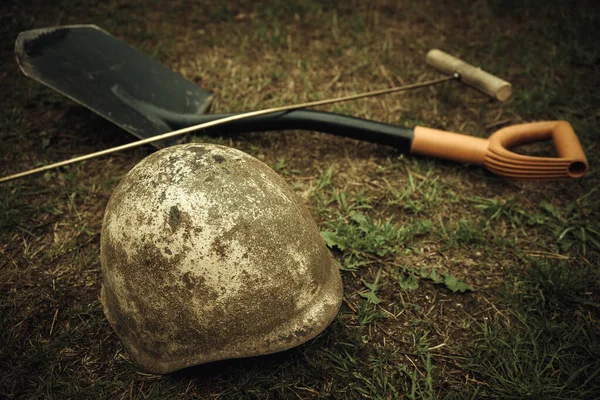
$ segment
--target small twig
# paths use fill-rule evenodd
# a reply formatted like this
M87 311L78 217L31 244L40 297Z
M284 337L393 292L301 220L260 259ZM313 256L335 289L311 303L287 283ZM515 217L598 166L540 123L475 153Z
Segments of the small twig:
M467 376L466 378L467 382L474 382L474 383L486 386L490 386L489 384L485 382L479 381L473 378L471 378Z
M54 315L50 330L49 335L50 336L52 336L54 326L57 319L57 314L58 316L59 309L57 308Z
M330 82L329 82L325 85L325 89L328 90L338 81L341 75L341 72L338 72Z
M404 353L405 357L410 361L418 373L423 377L424 375L417 366L414 362L408 355L409 354Z
M545 257L550 258L567 260L571 258L571 257L555 253L548 252L542 251L535 251L533 250L528 253L524 253L528 256L535 257Z
M409 170L410 173L414 176L421 179L422 180L426 180L429 178L425 176L424 176L413 171Z
M317 175L313 175L311 176L301 177L303 176L294 177L295 180L313 180L318 178L318 176Z
M589 265L591 265L591 263L586 257L582 256L581 255L581 259Z
M305 387L296 386L296 388L302 390L306 391L315 395L319 395L319 392L311 388Z
M488 129L491 128L501 125L503 125L512 121L512 118L507 118L505 119L504 119L490 123L484 126L484 127Z
M446 346L446 343L441 343L441 344L431 347L427 349L429 351L438 349L443 347Z
M383 307L381 307L381 311L387 314L395 320L401 315L403 314L405 310L401 310L397 315L395 315ZM390 305L391 307L391 304Z
M343 302L356 314L358 314L358 312L356 308L347 300L344 297Z

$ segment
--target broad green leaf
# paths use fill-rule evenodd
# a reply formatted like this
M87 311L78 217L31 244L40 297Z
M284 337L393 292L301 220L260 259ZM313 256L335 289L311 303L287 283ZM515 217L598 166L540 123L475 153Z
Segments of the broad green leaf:
M462 281L453 276L449 274L445 274L444 282L445 286L453 292L458 292L463 293L467 291L473 291L474 289L473 288Z
M368 225L368 223L367 219L365 215L359 212L356 212L352 214L351 219L355 222L360 225Z
M343 244L339 242L341 242L335 232L323 231L325 232L321 232L321 235L327 245L327 246L331 248L336 247L343 251L347 247Z
M367 263L367 262L363 260L352 254L344 258L343 263L343 270L354 271L358 270L361 267Z
M433 228L433 224L431 220L425 219L420 222L421 227L423 228L425 232L428 232L432 230Z
M443 282L443 278L436 272L438 271L432 270L431 272L427 272L424 268L420 268L420 277L424 279L428 279L433 281L434 283L438 284Z
M363 292L359 292L358 294L362 297L366 299L367 299L368 302L373 304L377 304L381 303L381 300L374 291L367 291Z
M378 282L369 283L363 280L364 285L369 289L374 292L379 290L380 287L381 286L376 283Z
M411 274L405 278L401 278L399 281L400 286L403 290L410 291L416 290L418 287L418 282L415 278L413 274Z
M435 283L441 283L443 282L443 278L434 270L432 270L432 271L428 278L432 280Z
M547 212L556 218L556 219L561 220L562 218L560 212L558 208L544 200L540 202L540 207Z
M366 282L363 278L362 282L369 290L367 291L359 292L360 296L368 300L368 302L375 304L381 303L381 299L379 299L376 292L382 287L378 284L381 272L381 268L377 274L373 283Z

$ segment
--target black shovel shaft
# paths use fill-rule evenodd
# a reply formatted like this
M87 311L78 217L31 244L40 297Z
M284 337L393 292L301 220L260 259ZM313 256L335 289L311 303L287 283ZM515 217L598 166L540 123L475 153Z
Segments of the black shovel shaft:
M210 132L225 131L229 133L259 132L277 130L308 130L315 131L392 146L409 153L413 138L413 129L401 127L359 118L333 113L302 109L294 109L289 111L275 112L228 122L215 128L209 128ZM197 114L174 112L151 103L137 99L117 84L110 89L115 98L119 100L124 108L132 109L147 120L167 126L172 130L177 130L236 115L241 113L207 114ZM431 85L454 78L444 78L440 80L423 83L417 85Z
M407 154L410 150L414 132L412 128L406 128L359 118L332 113L301 109L284 112L269 114L231 122L220 126L208 129L209 132L219 132L236 133L287 130L303 130L316 131L395 147ZM234 115L236 113L193 115L184 115L171 113L163 111L161 119L173 129L178 129L211 121Z

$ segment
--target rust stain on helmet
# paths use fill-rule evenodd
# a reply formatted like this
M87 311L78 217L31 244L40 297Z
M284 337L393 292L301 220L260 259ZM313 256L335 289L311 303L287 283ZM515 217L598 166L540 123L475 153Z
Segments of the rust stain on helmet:
M342 287L340 275L311 215L280 176L262 162L238 150L210 144L189 144L166 148L144 159L130 171L114 191L105 212L101 242L101 259L103 276L102 299L105 315L135 362L152 373L166 373L190 366L223 359L255 356L289 349L314 337L329 325L339 310L342 297Z

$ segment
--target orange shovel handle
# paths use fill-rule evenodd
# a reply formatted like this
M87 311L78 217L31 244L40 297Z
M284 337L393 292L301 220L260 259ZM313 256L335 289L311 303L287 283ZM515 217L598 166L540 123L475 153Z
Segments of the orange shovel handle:
M411 153L433 156L461 162L471 163L484 166L493 173L504 176L518 179L535 180L573 178L584 176L588 169L588 162L579 140L571 125L565 121L544 121L517 125L506 127L499 130L486 139L422 127L415 127L411 149ZM521 155L509 150L515 146L549 140L553 140L559 157L540 157Z

